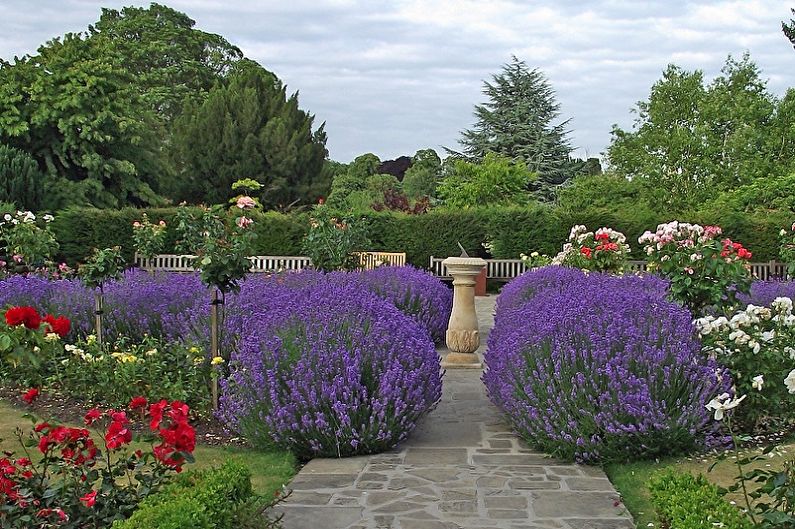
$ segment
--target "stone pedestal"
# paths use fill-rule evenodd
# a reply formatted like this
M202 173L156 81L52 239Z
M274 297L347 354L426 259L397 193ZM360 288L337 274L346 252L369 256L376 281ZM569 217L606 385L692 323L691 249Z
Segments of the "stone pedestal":
M446 344L450 352L444 359L442 366L448 368L465 367L478 368L482 367L475 352L480 344L477 316L475 306L475 290L476 278L487 264L483 259L466 257L451 257L442 262L453 279L454 293L452 311L446 334Z

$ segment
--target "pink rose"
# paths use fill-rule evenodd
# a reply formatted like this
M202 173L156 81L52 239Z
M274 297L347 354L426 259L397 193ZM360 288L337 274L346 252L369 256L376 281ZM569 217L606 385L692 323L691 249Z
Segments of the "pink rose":
M253 220L244 216L239 218L238 218L236 222L237 226L243 229L247 228L253 224Z
M246 196L242 196L237 199L236 206L241 209L251 209L256 206L256 202L250 197Z

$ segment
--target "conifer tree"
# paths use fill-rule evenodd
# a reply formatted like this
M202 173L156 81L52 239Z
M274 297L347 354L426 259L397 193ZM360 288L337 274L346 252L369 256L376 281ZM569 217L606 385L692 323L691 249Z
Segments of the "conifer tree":
M561 184L573 176L576 172L570 160L571 147L567 130L568 120L558 121L560 114L560 106L549 82L539 69L529 69L525 62L514 56L511 62L503 66L501 73L494 75L491 82L484 82L483 92L488 101L475 107L476 122L473 128L463 131L461 136L462 154L447 150L453 155L460 154L470 161L480 162L489 151L509 158L516 162L523 162L529 170L538 173L539 179L536 185L543 196L547 194L550 187Z

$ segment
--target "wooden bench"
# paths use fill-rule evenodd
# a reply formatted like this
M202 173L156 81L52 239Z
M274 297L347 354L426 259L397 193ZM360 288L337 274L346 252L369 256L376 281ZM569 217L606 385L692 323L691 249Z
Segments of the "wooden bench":
M485 259L487 272L486 273L487 279L492 279L500 281L508 281L520 275L527 270L525 263L520 259ZM429 269L433 275L443 280L452 280L443 263L445 259L431 256Z
M195 256L191 255L159 254L150 259L143 258L136 253L134 261L136 266L148 271L191 272L195 270L194 266ZM289 270L300 270L311 268L312 264L310 257L298 256L254 256L249 258L252 264L250 271L256 273L275 272ZM371 269L381 265L401 266L406 264L406 254L393 252L359 252L358 255L362 269Z

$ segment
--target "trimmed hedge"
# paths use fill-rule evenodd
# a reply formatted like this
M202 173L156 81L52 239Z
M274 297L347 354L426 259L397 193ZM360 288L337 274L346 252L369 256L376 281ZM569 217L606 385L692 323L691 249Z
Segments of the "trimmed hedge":
M700 529L714 527L722 527L736 529L752 529L751 521L737 508L731 505L723 499L716 486L708 481L703 475L695 476L691 474L678 472L672 469L667 469L651 477L648 484L652 504L663 527L679 529Z
M511 258L534 251L554 255L560 250L572 225L583 224L592 229L609 226L626 234L636 259L643 258L641 246L636 241L645 230L654 230L657 225L677 218L683 221L722 225L725 235L741 242L754 253L753 261L775 260L778 256L778 233L781 227L791 225L793 218L787 212L777 211L746 213L718 211L701 211L678 215L656 212L641 204L629 209L592 208L574 211L558 207L536 204L525 207L499 207L464 210L436 209L421 215L410 215L399 212L368 212L361 215L369 226L368 233L373 250L406 252L408 264L427 269L430 256L444 257L459 254L458 242L473 256ZM172 251L176 236L172 228L176 208L103 210L88 208L73 208L57 213L52 225L60 247L60 258L71 264L84 260L93 249L121 245L128 260L133 256L132 224L145 211L152 221L165 220L169 226L167 230L166 252ZM301 255L301 241L307 231L309 212L285 214L274 212L255 215L255 229L259 237L254 252L259 255ZM487 242L491 244L491 255L482 245Z
M178 476L176 480L161 491L145 499L130 518L113 524L113 529L233 529L235 525L235 512L253 496L250 469L241 463L230 459L218 468L201 472L190 472Z

